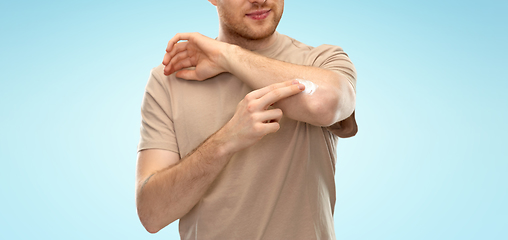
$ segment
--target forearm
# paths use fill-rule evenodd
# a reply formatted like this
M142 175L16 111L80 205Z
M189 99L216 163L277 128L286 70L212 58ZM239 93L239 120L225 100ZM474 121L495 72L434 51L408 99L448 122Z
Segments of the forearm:
M202 197L206 191L227 163L233 154L226 149L217 132L204 142L190 154L185 157L177 164L157 172L147 179L139 190L137 199L138 211L141 221L147 230L153 233L158 231L167 225L185 215Z
M344 119L351 115L355 106L355 93L353 88L345 76L333 71L310 66L303 66L284 62L268 58L254 53L236 46L232 46L226 54L224 64L229 72L236 76L254 89L264 87L274 83L295 79L301 79L311 81L318 86L313 94L299 94L281 101L277 103L277 107L281 108L285 115L293 119L320 126L327 126Z
M318 87L313 95L299 94L277 102L275 106L282 109L285 115L293 119L320 126L327 126L344 119L351 115L355 107L355 92L352 85L345 76L341 73L316 67L296 65L272 59L259 55L235 45L217 41L197 33L181 33L176 35L169 41L163 61L165 75L169 75L175 72L177 77L190 80L205 80L223 72L230 72L255 90L273 84L295 79L302 79L314 82ZM193 70L188 67L195 67Z
M203 196L211 184L226 165L234 153L253 145L266 135L278 131L280 127L279 122L282 117L282 111L278 109L268 109L270 105L283 99L300 93L303 89L301 85L288 82L276 84L250 92L238 103L235 114L222 128L206 140L192 153L180 160L176 165L160 167L155 166L156 162L150 163L149 158L144 161L138 161L138 174L148 177L140 177L144 183L138 182L136 198L140 220L148 231L153 233L158 231L170 223L184 216ZM149 169L163 169L153 174L156 170L150 171ZM175 162L168 160L163 162Z

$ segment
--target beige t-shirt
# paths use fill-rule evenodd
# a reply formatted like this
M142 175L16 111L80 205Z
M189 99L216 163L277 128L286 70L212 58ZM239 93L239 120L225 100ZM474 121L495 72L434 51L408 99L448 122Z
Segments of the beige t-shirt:
M254 145L235 154L202 198L180 221L179 230L182 239L290 239L294 240L327 239L335 239L333 220L333 213L335 202L334 174L335 170L337 137L330 131L334 126L327 128L315 126L283 117L280 122L281 129L277 132L267 135ZM205 81L189 81L177 78L173 74L167 77L163 73L163 64L151 70L142 104L142 114L141 137L138 147L138 151L151 148L164 149L178 153L181 159L230 120L234 113L237 105L245 95L253 90L232 74L223 73ZM340 47L324 45L314 48L303 44L289 37L276 32L277 38L275 43L269 47L255 52L265 56L294 64L314 66L339 72L347 76L351 84L356 87L356 75L354 66Z

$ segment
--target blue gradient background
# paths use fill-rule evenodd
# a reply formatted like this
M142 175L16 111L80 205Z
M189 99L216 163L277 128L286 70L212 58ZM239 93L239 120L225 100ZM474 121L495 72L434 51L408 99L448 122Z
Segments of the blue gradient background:
M339 141L336 177L337 193L335 224L337 239L508 239L507 136L507 80L508 5L506 1L288 1L278 31L313 46L325 43L343 46L358 69L357 106L358 136ZM139 137L141 99L150 69L161 62L167 41L177 32L197 31L214 38L217 34L218 24L215 8L205 0L169 1L125 1L1 1L0 6L0 125L0 239L178 239L178 223L173 223L155 235L145 232L137 217L134 199L136 148Z

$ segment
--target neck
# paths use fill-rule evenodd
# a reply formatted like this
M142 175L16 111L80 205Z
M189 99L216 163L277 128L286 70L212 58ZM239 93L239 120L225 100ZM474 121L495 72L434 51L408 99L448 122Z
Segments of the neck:
M228 33L221 28L220 30L219 28L219 35L217 39L219 41L220 41L236 45L241 47L252 51L266 48L268 47L275 42L276 38L276 36L275 32L267 37L265 38L253 40L251 39L247 39L235 33Z

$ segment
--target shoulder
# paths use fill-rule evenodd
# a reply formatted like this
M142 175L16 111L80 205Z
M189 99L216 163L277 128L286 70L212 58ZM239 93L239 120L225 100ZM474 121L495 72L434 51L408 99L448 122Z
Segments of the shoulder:
M293 50L305 51L310 53L317 52L343 52L343 49L339 46L328 44L324 44L317 46L319 47L314 47L301 42L300 41L286 35L280 33L280 37L285 40L282 41L286 42Z
M165 76L163 71L164 69L164 65L161 64L151 69L150 74L150 79L152 79L152 78L157 81L160 82L169 77L167 76Z
M286 35L280 34L280 41L283 42L283 46L280 51L277 57L281 60L294 63L304 65L317 66L321 66L328 61L326 60L337 56L348 57L340 46L333 45L327 44L323 44L316 47L311 46L301 42L300 41Z
M291 37L281 34L281 37L285 38L287 42L289 42L292 47L296 49L298 49L302 51L310 51L315 48L311 46L310 46L299 41Z
M174 73L168 76L164 75L164 65L161 64L151 69L148 81L146 87L147 91L156 89L160 91L161 90L163 90L169 94L170 90L170 89L174 87L172 83L176 83L176 77Z
M331 61L342 60L349 60L348 56L340 46L331 45L327 44L323 44L319 46L312 49L309 53L307 57L307 61L308 61L310 65L317 66L319 67L327 64Z

